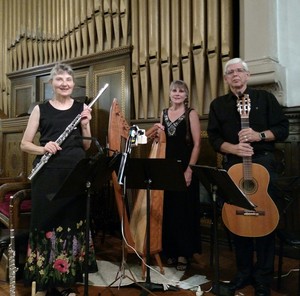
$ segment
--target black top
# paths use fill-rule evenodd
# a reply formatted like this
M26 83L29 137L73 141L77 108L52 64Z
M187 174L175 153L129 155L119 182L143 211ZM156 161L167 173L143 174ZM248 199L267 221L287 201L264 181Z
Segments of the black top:
M173 122L169 119L168 114L168 109L163 109L163 120L162 124L165 126L167 144L166 147L166 158L171 158L181 160L184 170L186 169L189 163L193 147L193 143L188 143L186 138L187 128L186 114L184 113L178 118ZM190 110L187 115L188 117L191 110Z
M239 144L238 132L241 130L241 116L237 109L237 97L231 92L227 94L219 97L212 101L210 108L208 125L207 129L209 140L215 151L220 152L220 147L225 141L234 144ZM283 113L282 108L273 94L263 90L258 90L247 88L244 93L249 95L251 107L249 115L249 127L258 132L269 130L273 132L276 140L283 140L288 136L289 128L289 124L288 120ZM260 141L251 143L251 145L254 149L254 153L258 154L265 151L274 151L274 141Z
M76 117L79 114L83 111L83 104L76 101L73 104L68 110L59 110L55 108L47 101L46 103L39 105L40 111L40 120L39 124L40 130L40 145L43 146L50 141L56 141L65 131L67 127ZM73 129L65 139L61 145L62 149L54 155L52 155L47 164L47 167L66 168L72 168L81 159L85 157L85 151L83 148L82 139L79 137L77 139L73 136L80 136L81 134L81 128L80 125ZM35 164L42 156L38 155L34 163Z

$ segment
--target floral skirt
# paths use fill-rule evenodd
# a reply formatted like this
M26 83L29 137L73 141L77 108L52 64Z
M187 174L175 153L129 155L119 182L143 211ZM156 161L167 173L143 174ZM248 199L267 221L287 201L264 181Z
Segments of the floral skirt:
M74 225L74 229L69 228L65 229L60 226L55 229L49 231L31 230L29 237L27 256L24 269L24 280L25 284L30 285L34 280L38 291L46 290L53 287L71 287L77 282L82 282L85 269L86 246L85 239L85 224L82 220ZM97 266L94 247L90 235L89 239L88 266L88 272L97 272Z

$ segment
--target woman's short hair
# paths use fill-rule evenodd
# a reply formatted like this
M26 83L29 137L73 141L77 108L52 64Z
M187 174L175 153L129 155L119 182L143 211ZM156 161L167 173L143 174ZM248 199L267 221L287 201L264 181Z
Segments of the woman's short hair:
M50 73L50 81L53 80L54 76L55 76L64 72L66 72L70 75L72 76L73 80L75 79L74 74L74 72L70 65L62 63L57 63L52 69Z

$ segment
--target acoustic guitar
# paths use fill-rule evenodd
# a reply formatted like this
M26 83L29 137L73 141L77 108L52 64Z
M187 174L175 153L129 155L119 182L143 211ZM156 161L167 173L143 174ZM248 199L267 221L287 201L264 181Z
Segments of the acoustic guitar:
M267 191L270 178L269 174L265 167L259 164L252 163L252 157L243 157L243 163L233 165L227 172L234 182L251 202L256 205L255 210L247 210L228 203L225 203L222 209L222 218L225 225L231 232L240 236L249 237L259 237L264 236L272 232L277 227L279 220L279 212L274 202L269 195ZM244 129L249 127L250 100L249 95L245 94L237 99L237 108L241 118L241 128Z

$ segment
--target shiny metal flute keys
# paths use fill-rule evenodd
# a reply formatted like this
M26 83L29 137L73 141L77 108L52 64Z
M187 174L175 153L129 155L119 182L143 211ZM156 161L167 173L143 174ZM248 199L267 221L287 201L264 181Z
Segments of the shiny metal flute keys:
M55 142L59 145L61 145L79 123L81 119L81 114L78 114L72 122L68 125L64 131L58 138ZM41 158L39 162L37 164L32 170L29 176L28 177L29 180L33 180L32 179L48 161L49 159L53 154L46 152ZM109 85L110 84L106 83L103 88L101 88L96 97L89 103L88 107L91 108L93 105L99 98Z
M16 294L16 274L18 270L15 263L15 258L16 254L15 249L15 232L14 228L13 221L11 221L10 230L10 243L8 248L9 268L9 286L10 294L11 296L15 296ZM10 196L10 213L12 213L12 211L13 203L12 202L13 196Z

